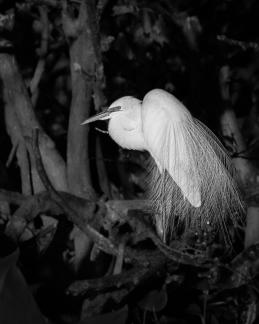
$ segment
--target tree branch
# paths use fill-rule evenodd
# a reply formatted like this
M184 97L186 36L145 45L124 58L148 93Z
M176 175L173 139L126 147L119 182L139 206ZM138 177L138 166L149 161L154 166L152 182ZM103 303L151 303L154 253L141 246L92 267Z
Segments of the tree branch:
M39 175L46 188L49 192L51 197L62 209L67 216L69 220L79 227L88 237L94 241L94 242L100 249L109 254L116 255L118 254L118 251L114 244L89 225L87 223L86 219L77 214L77 212L70 207L58 193L54 188L48 179L42 163L41 156L38 145L38 134L39 130L34 128L33 137L33 150L35 155L36 165Z
M93 0L88 1L82 1L79 8L79 13L77 17L73 17L69 10L69 5L64 1L62 13L63 28L67 39L70 43L70 65L72 85L72 99L69 120L67 150L67 169L69 188L75 194L82 197L91 198L95 196L91 181L91 177L89 159L89 150L88 135L89 127L80 126L81 122L89 116L92 100L100 106L102 101L101 92L96 90L100 88L97 84L101 77L102 72L101 55L98 45L98 25L97 25L95 4Z
M45 7L40 6L39 9L41 21L42 28L41 37L41 42L39 50L38 49L39 58L33 77L31 80L30 85L30 89L32 97L32 102L34 107L38 97L39 91L38 87L43 73L44 73L46 62L46 57L48 49L49 26L49 25L47 8Z
M32 128L41 128L37 120L26 88L19 71L15 58L11 55L4 53L0 53L0 75L3 85L3 99L5 103L5 111L7 115L10 109L12 109L17 119L19 127L22 131L17 135L19 139L24 138L26 141L26 146L29 151L30 157L31 174L35 192L42 190L42 186L39 181L36 170L34 168L34 164L30 147L27 143L31 140L32 132ZM42 131L40 138L40 148L43 158L43 162L48 175L57 190L67 191L66 170L65 164L62 158L56 150L54 142ZM17 132L17 128L13 130Z

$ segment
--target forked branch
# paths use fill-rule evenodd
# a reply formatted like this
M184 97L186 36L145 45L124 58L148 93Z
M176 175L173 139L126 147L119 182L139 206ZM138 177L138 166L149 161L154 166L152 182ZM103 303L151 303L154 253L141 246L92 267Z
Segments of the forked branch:
M49 192L52 199L57 203L67 216L69 220L79 227L88 237L92 239L97 246L102 250L108 254L117 255L118 251L115 245L97 231L87 223L83 217L80 217L75 210L73 210L54 188L50 182L45 171L42 161L40 151L39 152L38 139L39 129L35 128L33 132L33 150L35 157L36 167L40 177L44 185Z

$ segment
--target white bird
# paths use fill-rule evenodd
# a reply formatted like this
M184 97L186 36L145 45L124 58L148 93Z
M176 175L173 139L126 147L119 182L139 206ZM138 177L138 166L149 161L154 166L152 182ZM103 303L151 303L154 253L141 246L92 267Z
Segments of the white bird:
M187 108L171 94L161 89L154 89L147 93L142 101L128 95L113 102L107 110L86 120L82 124L89 123L98 120L109 119L108 131L113 140L123 148L133 150L148 151L155 161L155 166L150 166L152 176L149 182L151 190L151 199L156 210L156 225L158 233L164 241L173 231L177 223L183 223L186 229L207 229L205 227L221 229L226 236L228 235L227 224L229 218L235 226L243 211L243 207L237 187L233 177L234 172L231 165L231 161L223 147L214 134L203 124L192 116Z

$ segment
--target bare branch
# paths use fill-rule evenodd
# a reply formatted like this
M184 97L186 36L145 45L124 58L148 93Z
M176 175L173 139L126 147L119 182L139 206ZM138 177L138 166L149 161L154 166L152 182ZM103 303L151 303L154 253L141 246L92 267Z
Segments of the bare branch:
M26 140L26 148L30 150L30 146L27 144L30 140L32 135L32 129L35 127L40 128L40 126L34 112L27 90L20 73L15 59L12 55L5 53L0 53L0 74L3 86L3 99L5 103L5 113L8 114L12 110L18 123L11 123L10 126L14 132L20 131L14 143L17 144L17 140L25 139ZM66 170L64 161L56 149L53 141L42 131L40 141L40 147L43 157L44 165L48 174L56 189L66 191L67 189ZM31 153L29 150L32 182L33 182L35 192L42 190L42 185L37 177L37 173L35 170Z
M83 1L80 5L79 12L77 18L71 15L67 1L63 1L62 16L63 29L66 37L70 42L70 62L72 93L72 99L70 111L68 131L67 142L67 168L68 182L70 191L78 196L90 198L92 199L95 195L91 180L90 166L89 162L88 139L88 134L89 128L79 125L89 116L92 99L93 87L95 76L95 69L96 55L93 47L91 27L89 25L95 13L89 10L89 1ZM93 0L90 1L92 5ZM84 76L90 76L89 78Z
M88 237L92 239L97 246L102 250L109 254L116 255L118 254L118 251L114 244L98 232L88 224L84 218L79 216L64 200L58 193L54 188L48 179L42 163L41 157L38 145L38 134L39 130L35 128L33 136L33 150L35 155L36 165L37 169L42 181L49 192L51 197L62 209L67 215L69 220L79 227Z
M46 57L48 49L49 23L48 19L48 15L46 7L44 7L40 6L39 9L42 27L41 38L41 43L40 47L38 51L39 55L39 60L36 67L33 77L30 83L30 89L32 96L32 100L34 106L36 102L38 95L38 87L43 73L44 73L46 62Z
M222 35L217 35L217 40L227 44L227 45L239 47L241 50L245 51L250 49L257 50L259 49L259 44L255 42L251 42L241 41L234 39L226 37L228 36Z

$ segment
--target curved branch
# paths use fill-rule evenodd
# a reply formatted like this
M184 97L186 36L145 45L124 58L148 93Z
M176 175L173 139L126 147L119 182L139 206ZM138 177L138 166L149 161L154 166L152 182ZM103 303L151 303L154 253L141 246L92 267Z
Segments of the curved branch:
M79 227L88 237L94 241L94 242L100 249L109 254L116 255L118 254L118 251L114 244L89 225L83 217L80 217L75 210L70 207L58 193L54 188L48 179L47 175L44 169L43 162L42 164L41 156L38 145L38 137L39 129L35 128L33 134L33 150L35 155L36 165L40 177L46 188L49 192L51 197L62 209L67 216L69 220Z
M21 134L19 138L23 137L25 139L31 139L32 133L32 129L36 127L41 128L37 120L26 88L21 76L15 59L12 55L5 53L0 53L0 75L3 86L3 99L5 102L5 110L7 114L9 109L12 109L17 119L19 127L21 130ZM40 148L43 158L43 162L48 175L56 189L59 190L67 191L66 170L66 166L62 158L57 151L52 140L42 131L40 138ZM32 152L29 151L32 177L34 188L34 192L39 192L42 188L37 178L37 174L35 170L32 156ZM30 147L27 144L28 151Z

